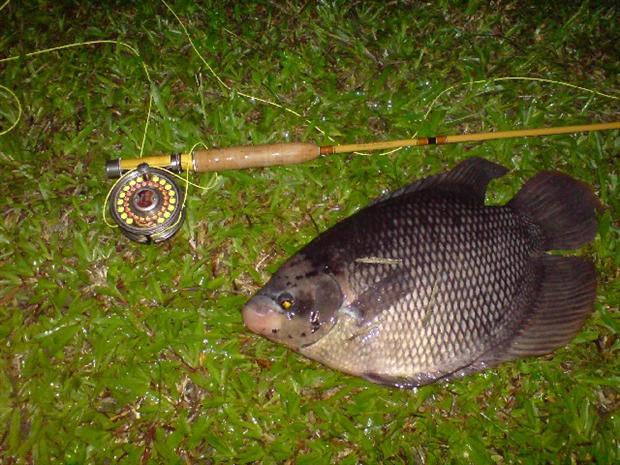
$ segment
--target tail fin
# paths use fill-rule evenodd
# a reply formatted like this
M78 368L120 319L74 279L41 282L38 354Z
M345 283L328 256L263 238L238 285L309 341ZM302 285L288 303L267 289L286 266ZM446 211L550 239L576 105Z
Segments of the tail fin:
M517 194L507 205L512 208L529 216L542 228L546 238L545 249L575 249L594 239L597 228L596 209L601 209L601 205L589 186L566 175L558 172L545 171L540 173L528 181Z

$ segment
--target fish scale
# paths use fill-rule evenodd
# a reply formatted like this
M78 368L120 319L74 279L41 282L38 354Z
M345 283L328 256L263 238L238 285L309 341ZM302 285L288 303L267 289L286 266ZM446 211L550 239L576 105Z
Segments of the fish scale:
M369 324L375 331L366 341L367 350L359 363L367 372L404 379L412 373L438 373L458 353L458 360L449 364L449 373L466 364L467 360L482 354L504 334L512 330L516 320L509 314L499 315L514 295L529 288L518 288L517 283L525 280L524 273L533 271L524 266L527 260L543 253L540 230L508 208L481 207L452 195L437 194L417 195L412 199L406 195L389 200L390 205L376 205L354 218L341 233L346 236L363 228L364 232L359 241L339 247L339 253L349 264L343 277L358 293L383 279L391 265L358 263L360 249L364 251L374 250L380 257L402 259L401 268L410 272L408 280L415 281L417 276L431 277L414 286L416 292L410 292ZM331 364L354 352L349 342L328 335L316 347L308 349L308 354L317 350L325 363ZM443 213L448 210L465 219L458 222ZM487 288L486 297L475 291ZM430 241L432 235L438 235L442 240ZM443 347L443 357L438 352L437 347ZM433 298L433 286L439 286ZM377 354L389 354L388 360ZM403 277L398 283L408 284ZM319 241L315 247L324 247ZM383 227L391 223L390 230ZM394 331L404 327L405 331Z
M266 285L244 308L244 322L254 331L336 369L380 383L402 386L415 386L475 372L516 357L546 353L569 341L591 311L596 282L592 263L579 257L556 257L545 252L552 248L574 248L591 240L596 231L595 210L599 204L587 186L561 173L542 172L527 183L512 201L504 206L484 206L484 197L488 181L505 173L505 167L474 157L447 172L417 182L380 199L320 235L280 268Z

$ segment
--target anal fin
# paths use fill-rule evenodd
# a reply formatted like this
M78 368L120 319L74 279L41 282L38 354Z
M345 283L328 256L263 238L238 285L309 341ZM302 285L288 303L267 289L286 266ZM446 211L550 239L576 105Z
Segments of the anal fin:
M488 351L477 359L469 367L464 367L460 374L476 371L516 358L546 354L568 343L580 329L592 311L596 288L596 275L593 263L581 257L566 257L550 255L543 255L542 259L542 278L538 293L513 335Z

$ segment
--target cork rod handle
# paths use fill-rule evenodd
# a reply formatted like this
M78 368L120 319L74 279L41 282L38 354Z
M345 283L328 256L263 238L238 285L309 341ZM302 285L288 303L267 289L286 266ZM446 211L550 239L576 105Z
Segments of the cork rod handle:
M240 146L221 149L193 151L193 162L195 171L200 172L261 167L302 163L317 158L321 152L319 146L311 143L282 143L273 144L246 146Z

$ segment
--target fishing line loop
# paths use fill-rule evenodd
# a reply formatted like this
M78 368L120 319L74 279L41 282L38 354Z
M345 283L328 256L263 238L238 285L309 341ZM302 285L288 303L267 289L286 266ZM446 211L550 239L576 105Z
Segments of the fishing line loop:
M99 40L77 42L30 52L23 55L12 56L0 59L0 64L17 60L21 58L31 58L40 55L57 51L78 47L105 44L113 44L127 49L139 59L148 81L152 86L153 84L147 64L142 59L137 49L131 45L121 41L110 39L101 39ZM145 127L139 151L140 158L144 155L145 142L150 120L153 100L152 94L150 92ZM20 120L22 115L22 107L16 95L9 89L4 86L0 86L6 90L14 97L17 102L18 108L18 116L12 126L7 130L0 132L0 136L5 135L16 127Z
M486 85L494 82L509 81L523 81L538 82L563 86L582 91L598 96L615 100L620 100L620 97L605 93L592 89L562 81L544 78L523 76L503 76L477 80L455 84L445 89L435 96L427 108L422 119L423 121L427 120L433 109L441 97L455 89L467 86L472 87L475 85ZM388 155L403 149L405 147L399 147L394 149L376 154L372 154L365 152L352 152L358 155L367 156ZM411 137L412 140L418 136L418 130Z
M557 80L543 78L523 76L504 76L478 80L462 83L458 83L445 89L436 96L428 107L423 119L426 120L428 116L439 99L445 94L459 87L470 86L481 84L487 84L495 82L508 81L529 81L546 83L563 86L586 92L603 97L616 100L620 100L620 97L604 93L599 91Z
M22 106L20 101L16 94L10 89L4 85L0 84L0 90L5 92L11 97L12 97L17 107L17 112L18 110L17 116L13 122L8 128L4 130L0 130L0 136L7 134L13 130L18 124L22 116L23 112Z
M233 88L224 82L219 75L207 61L196 46L187 28L184 23L173 9L169 5L165 0L160 0L175 18L183 30L186 37L194 52L206 67L211 74L221 86L225 88L229 95L236 94L252 101L256 101L266 105L269 105L289 113L303 120L308 125L332 142L336 141L318 126L295 110L282 104L247 93L241 91Z

